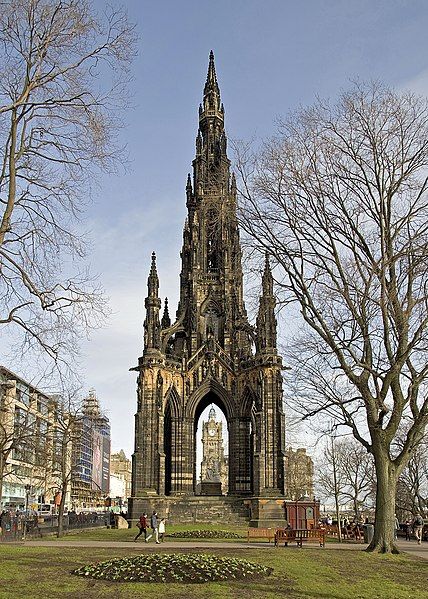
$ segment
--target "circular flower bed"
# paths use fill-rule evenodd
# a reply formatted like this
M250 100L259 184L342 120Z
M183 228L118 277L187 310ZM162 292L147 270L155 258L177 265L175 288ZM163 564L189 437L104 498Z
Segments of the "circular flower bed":
M83 566L73 571L72 574L86 577L119 582L162 582L201 583L234 579L239 580L250 580L270 575L273 569L243 559L220 557L203 554L148 554L138 556L101 562L95 565Z
M231 539L246 538L236 533L223 530L187 530L189 531L174 532L167 535L168 538L202 538L225 539Z

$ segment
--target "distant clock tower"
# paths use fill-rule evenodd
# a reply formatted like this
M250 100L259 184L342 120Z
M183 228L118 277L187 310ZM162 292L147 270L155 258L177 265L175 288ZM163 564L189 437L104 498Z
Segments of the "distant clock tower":
M228 461L224 454L224 448L222 428L222 423L216 421L216 413L214 408L212 407L209 413L209 417L208 422L203 422L202 431L203 457L201 464L201 494L209 495L216 494L226 494L228 489L227 479Z

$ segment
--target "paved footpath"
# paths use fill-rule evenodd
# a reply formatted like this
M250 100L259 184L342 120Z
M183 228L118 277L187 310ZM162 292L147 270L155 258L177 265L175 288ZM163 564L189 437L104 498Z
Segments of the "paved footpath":
M152 549L157 548L156 544L152 542L147 543L141 542L119 541L94 541L86 540L78 541L64 539L62 540L32 540L19 543L22 545L36 547L52 547L107 548L111 549L118 548L125 548L134 551L140 552L144 549ZM215 542L193 541L165 541L159 546L168 549L243 549L254 548L266 550L273 549L273 544L252 542L253 543ZM400 539L397 543L400 550L405 551L411 555L428 560L428 542L423 542L420 546L414 540L410 541L405 541ZM325 550L352 550L356 551L365 549L367 544L345 543L326 543ZM285 550L302 550L294 546L289 546ZM304 546L303 550L307 547L318 548L314 544Z

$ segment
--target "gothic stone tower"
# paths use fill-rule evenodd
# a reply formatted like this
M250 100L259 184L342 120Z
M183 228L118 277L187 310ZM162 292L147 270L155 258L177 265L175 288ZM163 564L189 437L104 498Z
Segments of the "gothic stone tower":
M198 476L196 460L196 424L203 410L213 402L223 410L228 424L229 444L228 494L236 496L281 497L284 492L284 418L282 404L282 361L277 352L275 308L273 281L268 258L264 270L259 310L255 328L249 324L244 303L240 244L236 213L236 185L227 154L227 141L224 126L224 112L211 51L202 104L199 108L199 128L196 140L196 156L193 162L193 177L188 176L186 190L188 215L185 222L181 255L180 298L175 321L171 322L166 299L162 316L155 254L153 254L145 303L144 350L138 364L138 404L135 419L135 451L133 455L133 478L131 508L136 514L150 497L189 496L194 494Z

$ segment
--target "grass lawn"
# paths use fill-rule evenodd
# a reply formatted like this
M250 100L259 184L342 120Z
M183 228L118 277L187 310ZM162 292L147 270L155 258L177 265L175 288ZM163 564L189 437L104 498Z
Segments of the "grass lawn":
M428 563L422 560L412 559L403 555L393 556L369 555L361 551L333 551L311 548L259 549L255 548L204 550L204 553L245 558L274 568L272 576L251 582L228 582L186 585L181 584L115 583L77 577L70 574L70 570L85 564L130 555L128 549L86 548L71 548L64 543L64 547L28 547L12 545L0 545L0 599L29 598L33 599L56 598L88 599L97 597L166 599L170 598L185 599L259 598L322 599L427 599ZM160 548L162 553L172 553L172 549ZM157 548L152 546L144 549L155 552ZM182 549L187 553L193 550Z
M69 540L120 541L128 541L132 542L139 529L135 526L130 529L121 529L119 530L103 528L73 532L63 536L64 541ZM247 542L247 527L239 527L228 524L221 526L221 524L212 524L200 523L198 524L193 524L171 525L167 526L167 530L166 539L170 541L189 542L196 540L189 538L169 538L167 533L195 530L211 530L215 531L222 530L239 534L243 538L225 539L221 539L222 542ZM205 538L200 540L216 542L216 539ZM45 537L46 541L50 538L57 541L56 537ZM138 542L143 541L145 536L141 535ZM151 528L149 530L151 535Z

